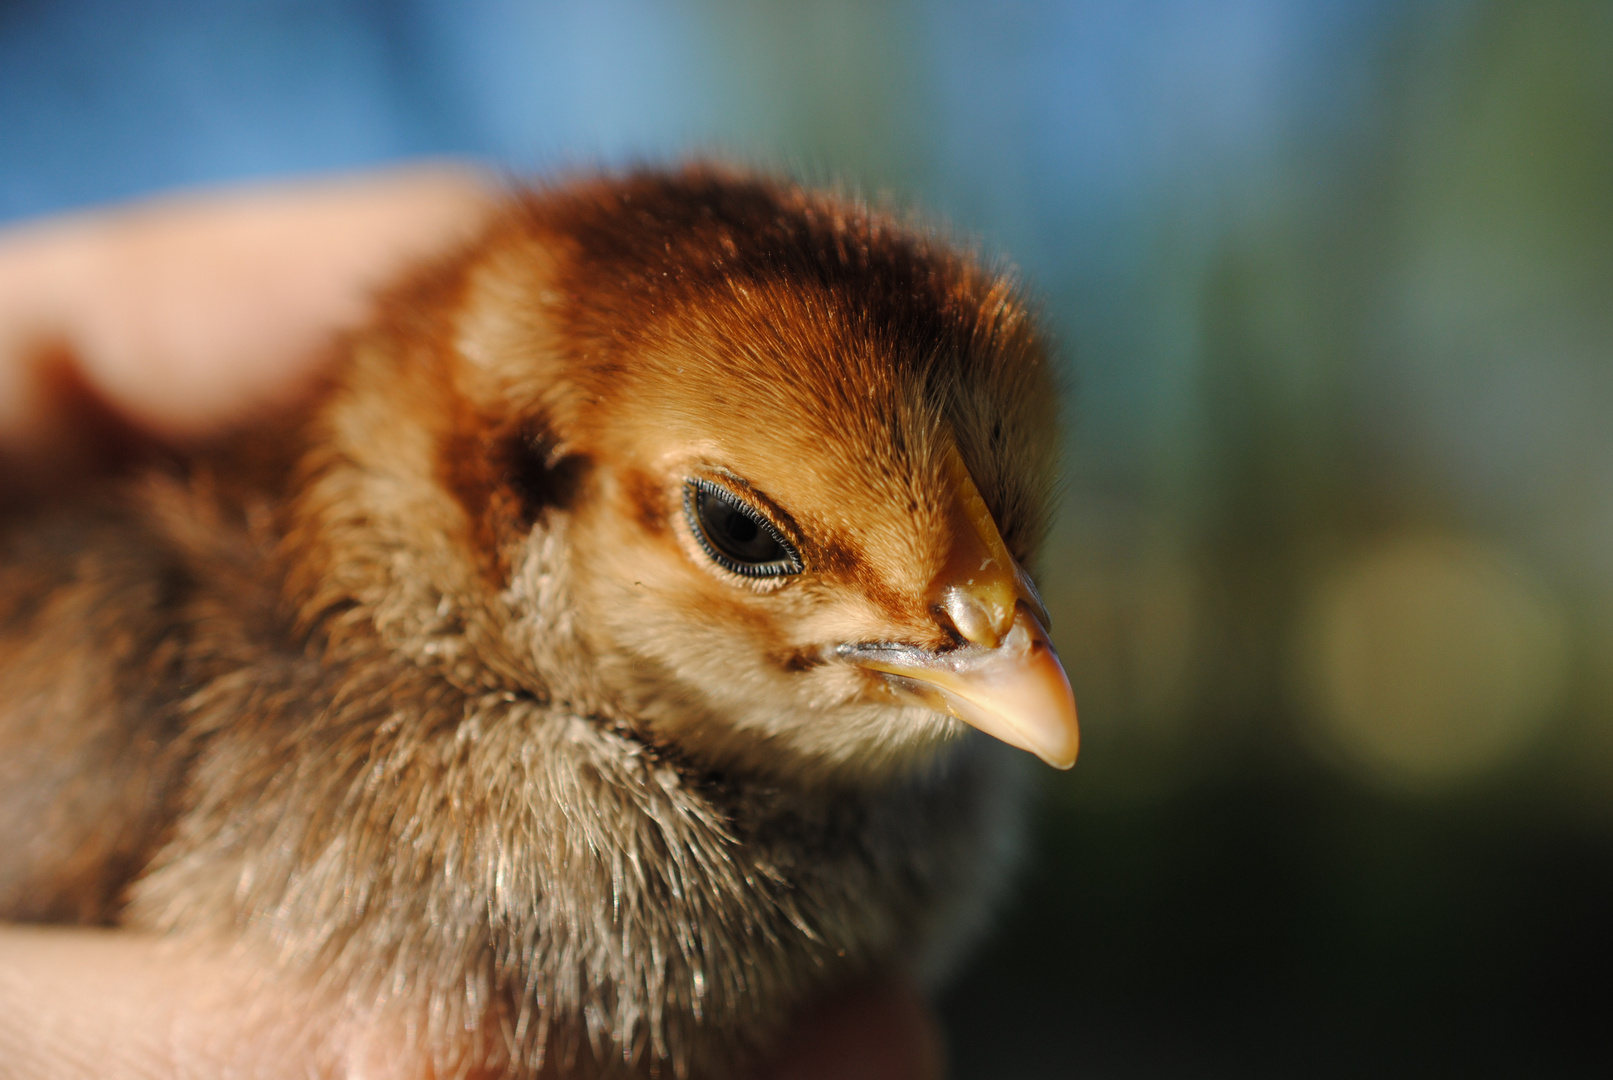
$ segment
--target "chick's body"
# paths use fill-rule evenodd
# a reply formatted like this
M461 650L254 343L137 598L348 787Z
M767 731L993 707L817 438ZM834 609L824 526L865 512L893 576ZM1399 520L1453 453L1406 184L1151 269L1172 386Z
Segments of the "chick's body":
M1019 754L970 732L988 668L998 683L1007 653L1044 688L1060 681L1025 573L1045 521L1054 409L1043 347L1008 284L948 249L850 203L712 169L588 181L512 198L479 241L388 294L371 328L343 344L329 384L297 419L8 524L0 569L0 915L120 923L230 940L357 1000L417 1011L434 1051L523 1070L557 1054L600 1073L727 1074L760 1048L805 997L875 966L937 968L977 922L1007 856ZM1014 705L1008 736L1054 760L1067 749Z

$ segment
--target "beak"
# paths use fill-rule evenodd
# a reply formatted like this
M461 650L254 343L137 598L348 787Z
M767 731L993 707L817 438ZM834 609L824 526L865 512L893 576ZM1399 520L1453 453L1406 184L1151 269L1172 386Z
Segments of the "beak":
M1048 618L1030 579L1012 559L962 460L953 449L950 461L958 496L952 522L952 547L946 564L931 587L931 607L966 643L942 652L886 643L841 646L841 657L884 677L886 684L907 700L951 715L1058 768L1069 768L1078 756L1079 734L1076 709L1069 682L1047 633Z

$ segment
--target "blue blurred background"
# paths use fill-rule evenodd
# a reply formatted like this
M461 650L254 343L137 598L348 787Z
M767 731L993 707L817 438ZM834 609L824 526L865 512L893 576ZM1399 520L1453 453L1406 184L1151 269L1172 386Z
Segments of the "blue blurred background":
M464 155L520 173L718 150L932 210L1025 270L1064 345L1070 388L1064 508L1043 569L1057 637L1081 702L1087 744L1073 773L1049 777L1019 900L943 1002L958 1077L1607 1075L1613 957L1613 7L1613 3L1272 0L1022 3L721 0L519 3L512 0L89 2L0 1L0 220L50 213L170 188L361 167L426 155Z

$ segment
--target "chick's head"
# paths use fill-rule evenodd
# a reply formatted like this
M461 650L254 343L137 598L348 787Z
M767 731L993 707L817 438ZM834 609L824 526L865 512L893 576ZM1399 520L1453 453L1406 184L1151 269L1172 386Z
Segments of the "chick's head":
M454 288L453 316L445 337L435 475L463 512L486 598L509 676L579 712L617 722L710 766L792 776L887 776L925 760L975 726L1064 767L1076 756L1075 710L1028 571L1045 529L1056 446L1054 388L1047 351L1012 283L930 236L850 202L770 181L701 168L587 182L527 196L494 227Z

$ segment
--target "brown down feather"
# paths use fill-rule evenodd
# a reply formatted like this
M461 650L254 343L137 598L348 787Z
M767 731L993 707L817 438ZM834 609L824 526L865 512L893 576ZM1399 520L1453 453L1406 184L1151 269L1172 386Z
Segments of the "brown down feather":
M1056 412L1046 349L1012 283L935 238L848 200L710 166L582 179L513 196L480 239L383 295L370 328L338 344L329 384L292 417L7 520L0 532L0 917L117 924L223 938L360 1005L412 1010L440 1067L535 1072L546 1056L600 1076L727 1076L767 1043L804 998L877 966L937 974L977 928L1011 852L1020 756L944 717L879 697L866 673L827 660L836 641L948 642L922 597L947 551L948 448L956 445L1015 558L1029 564L1047 523ZM690 476L744 496L797 548L805 570L791 579L743 579L711 563L692 536L679 499Z

